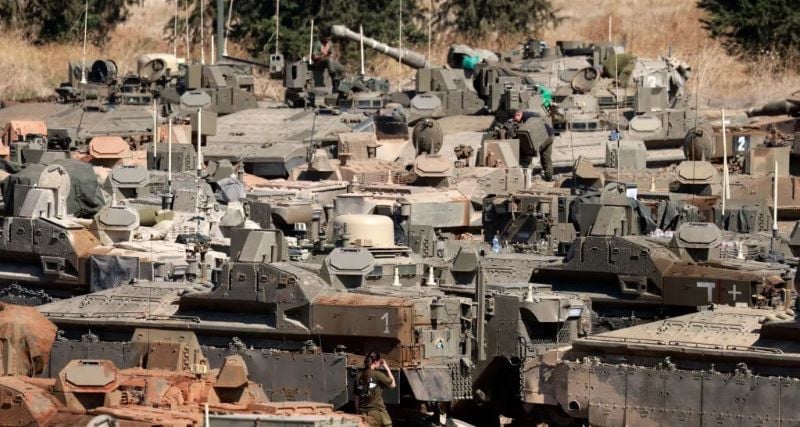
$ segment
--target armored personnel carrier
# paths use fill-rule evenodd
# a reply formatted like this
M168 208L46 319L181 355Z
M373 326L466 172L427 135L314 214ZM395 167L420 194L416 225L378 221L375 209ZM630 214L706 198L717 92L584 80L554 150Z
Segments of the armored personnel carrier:
M348 246L332 250L322 264L288 262L288 248L279 231L232 229L230 261L214 274L219 281L212 291L193 289L188 283L135 281L90 295L54 302L38 308L63 331L65 351L100 352L123 368L130 337L136 328L195 331L213 368L222 360L216 356L233 352L243 354L254 380L265 384L282 384L280 389L269 389L267 395L274 400L290 399L287 387L311 400L327 402L339 407L349 401L349 368L358 367L366 352L378 350L400 378L398 391L387 391L383 397L388 403L408 407L417 402L471 402L476 392L481 405L492 405L498 412L513 413L521 411L516 399L506 399L519 391L509 388L507 381L519 382L518 360L539 354L585 332L579 321L586 307L579 298L551 293L547 287L530 288L526 285L487 285L483 288L423 286L423 264L401 253L409 251L397 247L386 232L378 232L385 227L372 227L374 247ZM357 217L340 217L340 226L347 229L352 242L367 243ZM288 350L297 360L283 359L266 365L264 359L275 349ZM287 376L314 379L299 383ZM100 341L86 343L89 332ZM526 337L521 348L519 337ZM279 367L285 375L274 372Z
M471 303L457 298L365 295L346 291L343 286L328 285L317 275L287 262L288 254L282 235L276 231L238 229L231 236L231 261L218 273L219 285L209 292L186 293L192 286L179 282L138 282L93 294L40 306L40 310L66 332L65 336L77 341L90 330L104 341L120 342L129 340L134 329L138 327L197 331L200 343L216 348L215 352L223 354L232 342L244 342L255 357L251 370L259 382L274 381L261 376L269 349L286 349L319 361L309 365L323 369L305 389L316 400L342 405L348 401L344 351L357 358L350 362L358 366L358 356L374 350L380 351L394 368L402 372L413 401L450 401L471 394L469 367L460 364L461 357L469 357L465 327L461 317L471 318ZM386 400L400 403L400 394ZM453 384L467 384L465 389L454 388ZM430 388L430 383L440 383L442 388ZM422 341L425 336L434 337L433 341ZM424 352L423 345L434 345ZM289 364L284 372L289 373L292 369ZM320 382L328 386L319 388Z
M795 301L797 259L791 241L780 234L774 234L769 211L762 206L728 200L726 215L721 215L717 199L706 207L701 196L671 194L655 205L639 193L638 199L617 183L610 183L601 193L585 192L581 195L552 191L522 191L515 194L487 197L483 210L485 230L482 249L488 253L484 258L486 275L514 277L518 280L550 284L556 290L577 293L591 298L594 312L593 330L619 327L629 323L692 311L711 302L732 305L791 307ZM599 177L582 170L578 181L588 185ZM657 279L646 278L652 272Z
M121 370L110 360L85 358L91 354L76 352L62 341L56 342L56 327L34 308L0 304L0 338L5 344L0 351L3 361L0 391L17 397L0 409L0 426L65 424L94 426L98 423L115 423L143 425L199 425L206 419L220 423L247 422L257 418L260 425L280 425L289 417L305 416L306 422L336 419L349 426L365 425L361 417L335 413L330 405L300 401L289 404L270 402L261 386L251 382L244 360L238 355L225 356L219 369L210 369L206 358L192 333L137 330L126 361L131 367Z
M540 406L554 424L588 423L600 426L639 425L680 425L794 423L798 418L795 406L790 403L794 389L800 386L797 367L797 321L791 312L714 305L704 311L597 335L575 341L571 347L563 348L527 365L523 400Z

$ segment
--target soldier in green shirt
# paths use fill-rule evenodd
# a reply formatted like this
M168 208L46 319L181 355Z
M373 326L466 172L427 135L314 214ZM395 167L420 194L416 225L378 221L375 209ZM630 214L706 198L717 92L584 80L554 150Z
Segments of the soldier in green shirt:
M344 66L334 58L334 47L329 33L326 32L321 35L320 40L315 42L312 52L312 57L313 65L316 69L321 70L327 69L330 76L334 83L334 87L338 85L338 82L341 78L345 70Z
M396 387L396 382L391 371L385 361L381 359L377 352L370 352L365 359L364 364L364 369L359 376L357 385L355 401L359 414L366 415L371 426L384 427L392 427L392 422L383 400L382 389L387 388L392 389Z

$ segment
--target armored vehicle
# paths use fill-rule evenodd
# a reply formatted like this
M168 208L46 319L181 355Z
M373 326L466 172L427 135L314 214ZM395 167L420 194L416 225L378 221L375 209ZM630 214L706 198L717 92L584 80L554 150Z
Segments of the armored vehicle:
M338 109L345 111L355 111L372 112L385 106L389 100L390 85L387 79L358 75L338 80L334 82L326 70L315 67L305 60L300 60L289 65L284 72L284 103L291 108L319 108L324 107Z
M499 256L485 257L490 272L510 271L519 280L551 284L555 290L580 293L591 298L593 310L598 314L596 325L617 327L615 322L625 317L649 318L692 310L710 303L756 306L788 307L794 304L797 261L785 239L770 233L769 214L763 206L729 203L726 216L719 216L719 211L693 210L680 205L662 204L658 210L627 196L625 188L612 182L601 193L578 196L554 192L521 192L511 196L496 196L485 199L484 214L486 242L496 239ZM715 218L725 225L723 230L712 222Z
M221 116L259 107L254 92L254 78L250 67L231 63L210 65L200 64L187 64L177 76L175 83L161 88L158 93L162 103L176 106L180 104L180 97L185 93L191 91L200 91L208 94L211 99L211 103L207 110ZM139 58L146 63L140 67L140 74L154 72L147 64L153 60L149 58Z
M227 159L234 163L241 162L248 173L264 177L287 177L292 169L308 161L310 146L314 144L331 144L336 141L336 134L351 130L346 122L347 116L322 112L292 109L276 106L269 108L248 109L219 118L216 135L208 138L203 154L206 161ZM363 115L355 119L360 122Z
M88 354L63 341L56 342L56 327L34 308L0 304L0 339L5 343L0 351L3 361L0 391L16 398L0 408L0 426L65 424L93 426L100 422L145 425L200 425L205 417L220 422L246 422L259 413L259 425L279 425L290 416L306 416L306 422L336 419L349 426L360 426L363 422L362 417L333 413L331 405L300 401L287 404L270 402L261 386L250 381L247 366L240 355L226 355L218 369L210 369L205 355L192 333L140 329L136 331L124 364L130 368L120 369L110 359L86 359ZM112 355L108 352L96 356Z
M796 320L791 312L736 307L712 306L704 311L577 340L570 346L527 364L523 400L541 406L555 424L588 423L599 426L640 425L678 425L698 426L710 423L733 424L795 423L799 416L790 402L798 385Z
M171 330L194 330L213 368L221 360L213 356L234 352L243 354L254 380L263 384L287 384L266 394L274 401L291 398L280 391L297 383L295 390L306 398L341 406L348 402L352 377L347 368L357 368L366 352L378 350L399 376L399 390L385 393L387 403L413 407L414 402L446 402L471 401L475 392L482 404L497 405L497 410L512 413L521 409L505 397L519 393L506 384L509 378L519 381L518 360L539 354L584 332L578 322L586 306L577 298L554 294L545 287L530 288L526 285L487 285L484 290L464 287L450 289L424 286L423 264L402 260L389 233L377 233L372 237L375 248L349 246L332 250L322 264L288 262L288 247L279 231L232 229L230 261L214 274L218 281L213 290L199 290L189 283L136 281L85 296L42 305L39 309L61 329L71 348L100 352L117 363L135 327ZM353 242L365 243L364 228L347 218L342 218ZM275 348L290 351L297 362L281 358L282 365L264 364ZM286 374L304 372L315 380L299 384L285 376L269 378L279 366ZM86 343L88 333L99 338L100 343ZM495 331L505 331L509 324L516 327L500 336ZM525 337L523 349L519 348L519 337Z
M517 108L529 108L538 109L541 104L541 98L536 88L526 80L518 75L500 74L486 74L481 80L480 90L477 90L472 78L466 74L464 68L447 68L430 62L424 56L412 51L392 47L365 36L363 36L364 45L393 58L403 64L416 69L416 85L414 91L389 94L389 98L404 105L408 110L408 120L412 123L421 118L428 117L438 118L455 115L471 115L487 112L504 111L508 113ZM362 39L361 35L341 25L334 25L331 32L334 36L358 42Z
M400 371L413 401L449 401L470 395L469 367L461 364L461 357L469 357L465 327L462 317L471 318L471 303L457 298L365 295L346 291L343 286L327 284L317 275L287 262L288 252L281 233L274 231L234 229L231 239L231 260L216 274L219 281L213 291L186 293L191 284L177 282L136 282L90 295L44 305L39 308L74 340L91 331L105 341L128 340L133 329L140 327L197 331L200 343L216 348L215 352L223 353L235 337L256 350L248 350L255 358L251 369L259 383L269 380L257 374L265 368L262 362L270 349L290 349L299 356L311 349L319 349L324 353L312 352L307 356L319 361L311 364L324 369L316 375L324 375L305 389L316 400L342 405L348 401L344 354L333 354L345 351L355 357L353 364L358 365L358 356L374 350L380 351L395 369ZM453 388L458 381L449 382L452 375L465 381L466 389ZM427 387L434 378L441 384L440 388ZM400 394L386 400L399 404ZM434 341L423 341L423 337L434 337ZM423 345L434 345L425 351ZM328 386L317 387L320 382Z

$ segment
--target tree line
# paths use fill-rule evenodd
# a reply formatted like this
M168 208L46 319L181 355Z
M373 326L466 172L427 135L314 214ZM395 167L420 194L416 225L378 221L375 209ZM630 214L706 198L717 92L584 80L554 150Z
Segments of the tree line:
M288 57L301 55L308 50L308 35L312 18L317 29L325 30L334 24L343 24L355 29L362 24L366 35L392 44L398 41L401 11L404 45L423 45L430 24L433 33L456 32L460 37L475 39L499 33L534 37L547 27L558 25L561 18L550 0L280 0L280 50ZM781 57L796 54L800 43L798 28L800 13L796 0L698 0L697 6L706 13L700 22L713 37L719 38L733 53L747 55L768 55ZM34 43L81 40L83 33L83 15L86 0L0 0L0 24L4 29L18 32ZM234 2L230 39L244 46L254 55L274 50L276 5L275 0L225 0L225 8ZM88 0L89 40L102 46L111 30L130 16L130 7L144 0ZM191 10L190 27L196 29L200 22L198 1L205 1L206 25L212 28L216 2L212 0L165 0L171 3L177 1L181 10L188 6ZM354 56L354 47L344 43L345 56ZM171 37L174 25L171 21L165 28L165 37ZM180 32L184 34L183 19L179 19ZM193 37L197 37L198 31L192 31Z

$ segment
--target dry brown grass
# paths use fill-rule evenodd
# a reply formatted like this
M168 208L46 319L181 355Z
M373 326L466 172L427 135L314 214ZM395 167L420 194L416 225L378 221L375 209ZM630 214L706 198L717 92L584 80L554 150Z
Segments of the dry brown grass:
M744 108L770 100L783 97L800 88L800 76L797 72L780 70L775 60L756 58L749 62L728 55L719 41L710 38L700 23L703 12L696 7L696 0L553 0L564 20L557 28L544 30L540 36L552 45L558 40L576 40L603 41L609 39L609 17L612 22L612 39L624 42L628 51L644 57L656 57L667 54L671 49L674 56L688 63L693 69L690 92L698 91L700 108L725 106ZM467 41L473 45L500 51L515 47L523 38L502 34L494 34L479 40ZM432 56L437 63L444 63L448 46L453 42L466 42L452 34L438 34ZM393 60L379 59L372 62L372 69L378 74L397 80L397 67ZM418 51L424 52L428 46L421 46ZM412 73L407 71L405 77Z
M565 20L555 29L545 29L541 35L551 44L558 40L606 40L608 36L608 20L612 19L612 39L625 41L628 51L647 57L665 55L671 47L673 55L690 64L694 71L689 90L698 89L700 105L707 106L745 107L784 96L800 87L800 76L795 72L778 70L773 60L758 59L748 62L729 56L717 40L710 39L698 20L703 17L694 0L594 0L590 1L553 0ZM0 36L0 51L14 53L0 56L0 72L5 78L0 81L0 99L28 99L53 95L53 88L66 78L66 63L80 58L80 44L56 44L36 47L11 34ZM143 5L134 9L131 20L114 30L107 45L102 49L90 45L87 54L88 58L113 58L122 72L130 70L137 54L149 51L172 51L172 45L163 38L163 28L173 12L171 6L162 0L146 0ZM414 74L409 67L399 67L394 60L375 54L369 65L369 73L389 78L395 85L399 78L407 83ZM514 47L522 39L497 33L482 40L469 40L471 44L499 51ZM455 41L464 42L453 35L440 33L435 36L432 57L435 62L444 63L448 45ZM257 82L257 95L279 100L282 95L281 82L260 78ZM244 51L229 43L229 51L244 56ZM426 45L416 47L419 52L427 52ZM183 56L184 46L179 44L178 53ZM351 64L351 71L356 71L357 64ZM199 56L196 47L192 57Z
M624 41L628 51L644 56L653 57L666 54L671 47L673 55L690 64L693 69L691 92L698 91L701 105L743 107L786 96L800 87L800 76L795 72L780 71L776 62L769 59L757 58L750 63L728 55L718 41L710 38L699 22L704 13L697 8L695 0L593 0L590 6L577 4L588 3L563 0L554 0L566 19L557 29L544 32L545 39L551 42L560 39L608 40L608 20L612 17L612 39Z
M10 101L50 97L54 95L54 88L67 79L67 65L70 60L79 61L81 57L82 44L78 43L53 43L40 46L32 45L18 35L11 33L5 33L0 38L0 52L5 52L0 57L0 75L5 76L0 81L0 100ZM87 44L87 60L96 59L113 59L117 64L121 74L134 70L136 57L139 53L158 51L172 51L172 46L163 37L162 29L171 15L171 6L160 0L145 0L142 5L134 7L129 21L117 27L109 37L109 41L103 48Z

